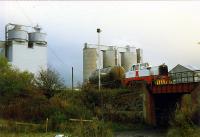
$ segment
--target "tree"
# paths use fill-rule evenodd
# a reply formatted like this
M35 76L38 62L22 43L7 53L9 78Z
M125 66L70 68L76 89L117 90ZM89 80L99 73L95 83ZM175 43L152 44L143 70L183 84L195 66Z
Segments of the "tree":
M46 70L41 69L39 73L36 77L35 80L36 86L42 90L48 99L55 95L55 93L56 93L60 91L65 88L63 80L60 76L59 73L54 70L50 68L49 68Z
M11 97L12 96L19 96L27 94L27 91L30 91L32 89L33 85L33 83L32 83L34 79L33 74L30 73L26 71L22 72L17 69L12 67L7 61L6 58L2 57L0 57L0 95L3 96L7 96Z
M9 64L8 63L7 59L5 57L1 56L0 57L0 73L4 72L9 69L11 69L11 65Z

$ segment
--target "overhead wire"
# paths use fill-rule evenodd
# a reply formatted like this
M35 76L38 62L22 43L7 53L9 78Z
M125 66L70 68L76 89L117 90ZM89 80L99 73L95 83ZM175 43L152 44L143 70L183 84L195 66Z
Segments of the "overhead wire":
M31 18L27 15L25 10L24 9L21 5L19 1L17 0L16 3L18 7L21 11L22 13L29 23L31 23L32 26L34 24ZM60 63L61 65L65 66L65 64L68 68L70 66L65 63L64 62L61 58L59 58L57 54L56 54L54 50L53 51L49 45L48 47L53 55L55 56ZM46 15L48 15L47 13Z
M73 67L68 65L70 64L66 64L57 54L49 45L48 48L50 51L56 58L65 69L66 66L70 68ZM27 13L26 15L26 12L22 6L21 5L19 1L18 0L16 1L17 5L26 19L28 19L26 20L32 24L30 25L34 25L34 24L32 20L28 15ZM81 71L77 66L76 70L77 68L80 73ZM51 4L50 6L52 6ZM36 5L35 7L37 7ZM46 15L48 15L47 13ZM63 68L61 70L64 68L60 67Z
M50 9L55 9L55 7L56 9L55 4L50 3L50 5L49 3ZM75 70L74 71L82 72L82 69L79 69L79 67L77 67L73 69ZM71 66L70 67L69 65L65 63L70 69L72 67L73 66L74 67L73 65ZM74 75L75 80L76 79L80 79L76 77L78 76L77 75ZM59 13L62 14L64 14L63 16L65 16L65 14L64 12ZM49 15L49 13L46 13L46 15ZM52 52L54 52L53 50ZM75 72L74 74L76 74ZM51 49L50 48L50 50L51 50Z
M21 11L21 12L28 21L29 23L30 21L31 25L35 25L34 24L32 20L26 13L26 12L19 2L19 0L16 0L16 3L19 8Z

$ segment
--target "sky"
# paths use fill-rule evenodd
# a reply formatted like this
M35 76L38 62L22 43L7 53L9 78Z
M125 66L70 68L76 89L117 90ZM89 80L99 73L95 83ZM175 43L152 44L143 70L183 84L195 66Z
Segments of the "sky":
M82 50L85 42L95 44L97 43L97 37L96 28L101 28L101 44L108 45L113 45L124 46L129 45L143 49L144 61L152 65L150 66L158 65L165 63L171 68L178 64L187 65L192 65L200 67L200 46L198 43L200 40L200 1L52 1L0 1L0 40L4 40L4 28L7 23L12 23L28 25L34 25L39 24L47 34L48 50L48 64L57 70L65 80L66 84L70 86L71 72L71 67L74 66L74 77L75 83L82 82L82 78L83 54Z

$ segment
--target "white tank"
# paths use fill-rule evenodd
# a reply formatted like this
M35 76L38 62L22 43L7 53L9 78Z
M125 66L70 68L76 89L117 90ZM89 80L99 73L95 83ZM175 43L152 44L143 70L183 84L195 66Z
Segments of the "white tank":
M35 43L45 45L46 43L46 34L44 33L39 32L41 31L41 28L39 26L35 26L37 27L34 27L35 32L33 32L29 33L29 41Z
M126 70L124 71L128 71L131 67L132 65L137 63L137 56L136 52L127 52L129 51L121 53L121 66Z
M112 67L116 65L117 58L117 54L116 50L111 47L110 48L109 50L105 50L103 54L103 68L110 67Z
M13 29L9 30L8 30L7 34L8 32L8 40L13 40L22 42L20 41L28 41L28 32L22 29L23 28L19 25L15 25Z
M89 78L93 71L94 72L97 68L97 63L96 65L97 59L97 49L95 48L88 48L86 45L85 48L83 50L83 80L84 82L88 82Z

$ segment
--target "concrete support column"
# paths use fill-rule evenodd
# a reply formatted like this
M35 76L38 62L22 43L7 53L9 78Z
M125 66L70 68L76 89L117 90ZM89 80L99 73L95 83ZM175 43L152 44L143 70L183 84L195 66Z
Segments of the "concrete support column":
M144 116L145 122L151 125L156 125L155 109L154 98L152 93L149 92L151 91L146 90L144 94L145 95L144 98Z

